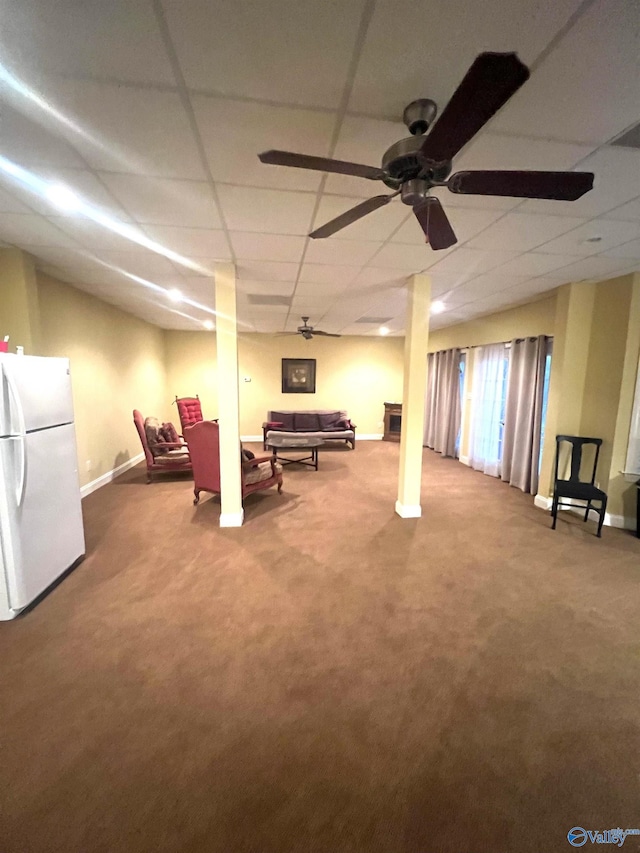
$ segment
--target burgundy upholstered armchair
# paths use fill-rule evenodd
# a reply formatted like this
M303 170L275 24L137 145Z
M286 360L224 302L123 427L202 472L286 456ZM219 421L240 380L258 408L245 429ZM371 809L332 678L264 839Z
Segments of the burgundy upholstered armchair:
M194 479L194 505L198 505L201 490L219 494L221 489L220 484L219 426L216 421L201 421L185 429L184 436L187 442L193 467ZM282 467L273 456L261 456L242 462L242 499L251 493L276 485L280 494L282 490Z
M153 472L192 471L192 465L187 445L177 434L172 424L166 424L160 425L156 418L143 419L142 414L137 410L133 410L133 419L144 451L147 468L147 482L151 484Z
M175 402L177 406L181 427L182 434L184 435L184 430L188 427L203 420L201 405L198 395L195 397L178 398L176 394Z

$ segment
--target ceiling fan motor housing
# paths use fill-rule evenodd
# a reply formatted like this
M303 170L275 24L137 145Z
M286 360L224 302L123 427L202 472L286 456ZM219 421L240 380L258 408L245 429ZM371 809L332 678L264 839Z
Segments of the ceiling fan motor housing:
M403 115L403 121L412 135L417 135L424 134L433 122L437 113L437 106L435 102L430 99L423 98L412 101L404 110Z
M403 184L418 177L425 170L424 163L419 156L424 139L420 136L413 136L403 139L392 145L384 154L382 160L382 169L388 173L389 177L383 179L385 184L393 189L397 189ZM438 182L445 181L451 170L451 162L429 171L423 177Z

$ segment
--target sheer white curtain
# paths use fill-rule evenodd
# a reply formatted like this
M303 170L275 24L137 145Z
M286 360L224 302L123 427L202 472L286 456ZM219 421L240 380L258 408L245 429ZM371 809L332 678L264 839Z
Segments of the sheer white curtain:
M501 450L506 382L505 360L507 353L504 343L477 347L474 352L474 361L472 386L470 445L470 459L472 467L492 476L500 476L501 458Z

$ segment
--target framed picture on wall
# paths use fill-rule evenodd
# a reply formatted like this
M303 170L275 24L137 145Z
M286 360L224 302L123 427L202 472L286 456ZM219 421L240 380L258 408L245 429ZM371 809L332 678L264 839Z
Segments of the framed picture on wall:
M315 393L316 385L316 359L292 359L282 358L282 393Z

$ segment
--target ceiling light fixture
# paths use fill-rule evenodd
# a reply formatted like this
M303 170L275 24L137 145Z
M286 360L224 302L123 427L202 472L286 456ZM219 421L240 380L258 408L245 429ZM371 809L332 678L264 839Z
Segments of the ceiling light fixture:
M214 325L212 321L210 320L206 320L202 323L205 329L210 331L214 329Z
M181 302L183 298L182 294L179 290L174 288L166 292L170 300L176 303Z
M384 326L379 328L379 333L380 335L385 336L389 334L390 330L388 327Z
M441 301L436 301L431 303L431 309L430 307L431 314L437 314L442 313L445 309L445 304Z

